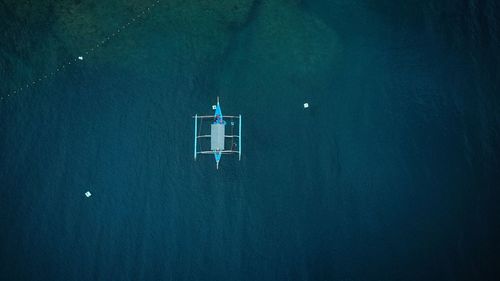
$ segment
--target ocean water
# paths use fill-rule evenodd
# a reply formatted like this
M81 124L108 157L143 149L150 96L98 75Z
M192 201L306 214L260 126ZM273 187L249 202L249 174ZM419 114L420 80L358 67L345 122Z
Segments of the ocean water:
M34 3L2 0L0 10L0 280L498 280L500 240L499 174L500 170L499 5L496 0L442 1L327 0L125 1L38 1ZM224 114L243 114L243 158L224 156L217 172L212 156L193 161L193 114L209 114L218 95Z

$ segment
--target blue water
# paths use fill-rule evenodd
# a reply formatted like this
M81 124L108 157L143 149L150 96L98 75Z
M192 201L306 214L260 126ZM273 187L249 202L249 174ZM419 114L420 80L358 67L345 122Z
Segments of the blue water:
M6 0L0 3L0 98L0 280L497 280L500 243L499 173L500 169L499 6L496 1L385 1L381 0L329 1L232 0L222 1L169 1L150 6L153 1L59 2L18 3ZM218 95L225 114L243 114L243 158L223 156L218 172L212 156L192 161L193 114L208 114ZM116 32L133 18L138 20Z

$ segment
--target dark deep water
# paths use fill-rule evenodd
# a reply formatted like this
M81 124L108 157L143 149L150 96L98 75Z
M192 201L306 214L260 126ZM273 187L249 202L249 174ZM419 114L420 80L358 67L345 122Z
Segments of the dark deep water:
M324 0L292 1L276 0L162 1L129 27L114 36L110 35L143 11L154 1L26 2L0 0L0 280L498 280L500 255L499 158L500 154L499 41L499 5L495 0L443 1ZM243 114L243 159L224 157L218 172L212 157L192 160L193 113L209 113L216 96L220 96L224 113ZM81 55L85 57L58 71L61 65ZM108 35L111 39L85 54ZM306 111L301 106L306 100L312 106ZM94 194L89 199L83 195L88 189Z

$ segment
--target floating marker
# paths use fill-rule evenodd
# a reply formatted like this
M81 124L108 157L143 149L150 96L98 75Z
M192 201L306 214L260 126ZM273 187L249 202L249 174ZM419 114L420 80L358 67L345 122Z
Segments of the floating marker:
M216 105L212 105L212 109L215 110L216 110Z
M310 105L306 102L305 104L304 102L304 106L303 104L304 108L308 108L309 106Z
M85 196L88 198L92 196L93 195L89 192L91 191L87 191L86 193L85 191Z
M79 56L78 58L79 60L83 60L83 56Z

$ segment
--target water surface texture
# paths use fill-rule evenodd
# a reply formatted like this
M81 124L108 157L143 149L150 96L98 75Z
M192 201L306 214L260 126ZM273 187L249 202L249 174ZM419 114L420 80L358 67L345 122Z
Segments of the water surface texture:
M0 280L498 280L500 252L500 183L499 6L497 1L284 0L128 1L26 1L0 0ZM218 95L225 114L243 114L243 158L224 156L217 172L212 155L193 161L193 114L209 114Z

